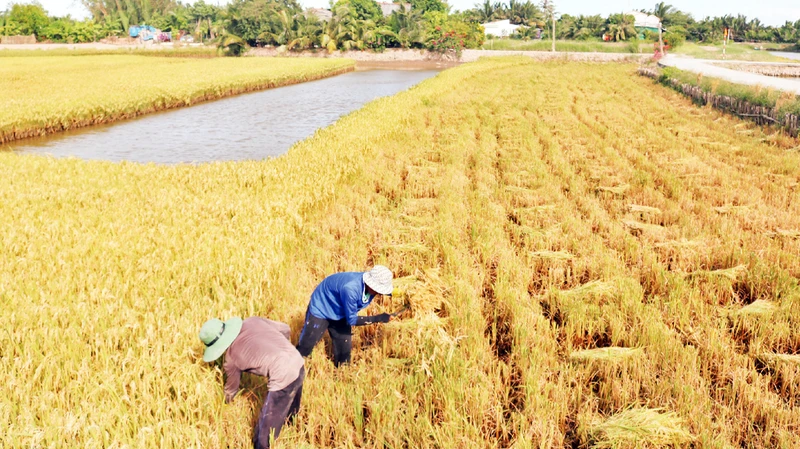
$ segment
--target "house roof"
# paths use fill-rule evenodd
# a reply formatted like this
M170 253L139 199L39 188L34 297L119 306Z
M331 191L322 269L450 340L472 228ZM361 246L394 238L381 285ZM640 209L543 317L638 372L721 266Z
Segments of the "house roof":
M634 24L635 27L653 28L659 28L661 24L660 19L656 16L638 11L632 11L625 14L634 16L635 21Z
M320 8L308 8L305 12L315 15L319 20L324 21L330 20L332 17L332 11L328 9Z

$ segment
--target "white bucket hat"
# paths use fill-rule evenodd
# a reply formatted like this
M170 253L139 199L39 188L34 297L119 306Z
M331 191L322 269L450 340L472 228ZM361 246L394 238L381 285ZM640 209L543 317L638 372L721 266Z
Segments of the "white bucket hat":
M393 274L389 268L381 265L376 265L371 270L364 273L363 278L364 283L377 293L383 295L390 295L393 290L392 280L393 278Z

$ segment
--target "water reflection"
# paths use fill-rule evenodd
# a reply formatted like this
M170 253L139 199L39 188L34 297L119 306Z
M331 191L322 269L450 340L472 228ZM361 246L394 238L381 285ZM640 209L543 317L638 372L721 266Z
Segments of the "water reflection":
M394 94L437 74L442 68L428 67L414 70L361 70L326 79L232 97L185 108L148 115L132 120L62 133L47 137L22 140L2 148L27 153L48 154L58 157L72 156L84 159L164 163L201 162L231 160L256 160L280 155L296 142L312 135L317 129L330 125L340 117L377 98Z

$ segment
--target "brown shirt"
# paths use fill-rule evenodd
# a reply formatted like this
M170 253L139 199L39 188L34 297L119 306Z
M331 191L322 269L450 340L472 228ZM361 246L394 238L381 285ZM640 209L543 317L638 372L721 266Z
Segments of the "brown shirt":
M224 388L226 401L230 401L240 389L241 372L246 372L268 377L268 391L274 391L281 390L297 379L300 370L304 365L304 360L290 341L290 327L286 324L258 317L251 317L244 320L239 334L225 353L224 364L224 370L227 377Z

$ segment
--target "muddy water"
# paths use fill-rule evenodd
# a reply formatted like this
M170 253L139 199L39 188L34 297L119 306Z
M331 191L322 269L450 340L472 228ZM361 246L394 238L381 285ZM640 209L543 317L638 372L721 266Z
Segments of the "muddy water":
M296 142L313 135L316 130L334 123L338 118L359 108L369 101L407 89L430 77L435 76L443 67L427 64L417 64L412 66L360 66L357 71L326 79L231 97L190 107L153 114L113 124L80 129L47 137L22 140L0 148L30 154L47 154L57 157L75 157L83 159L98 160L167 163L191 163L236 160L258 160L283 154Z

